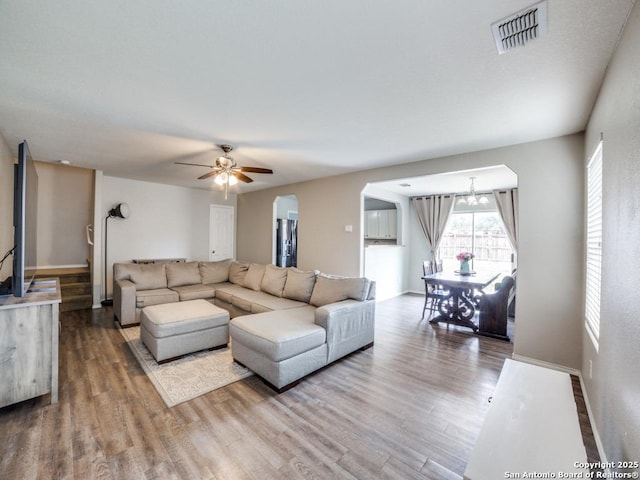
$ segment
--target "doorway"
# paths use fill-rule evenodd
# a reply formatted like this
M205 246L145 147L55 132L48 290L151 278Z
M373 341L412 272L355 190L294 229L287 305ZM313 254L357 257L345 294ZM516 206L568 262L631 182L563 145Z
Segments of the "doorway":
M234 246L235 216L234 207L222 205L210 205L209 249L209 261L216 261L234 258Z
M424 283L422 279L422 262L433 256L427 241L415 208L409 206L412 198L440 195L453 194L457 197L449 224L439 248L438 257L443 260L443 269L452 272L460 266L456 256L463 251L471 251L475 254L474 269L499 272L503 276L496 278L496 284L488 286L487 293L493 293L497 284L504 276L517 274L516 268L517 254L511 250L492 192L518 188L518 175L505 165L495 165L475 169L401 178L368 184L362 194L366 197L374 197L405 206L407 210L406 223L406 236L402 241L398 237L397 246L374 244L366 239L362 242L363 260L364 265L373 260L374 255L389 254L404 250L403 255L392 259L384 258L378 263L390 266L383 273L380 285L389 280L391 268L401 268L402 291L424 295ZM474 191L479 197L486 196L489 202L481 202L477 205L469 205L468 198L471 193L470 177L475 178ZM518 287L516 282L509 299L508 306L510 315L515 315L515 295ZM514 321L509 317L509 336L513 339ZM367 234L366 214L363 210L363 231ZM371 269L365 269L368 277ZM461 200L466 199L467 207Z
M297 250L298 227L298 201L296 196L292 194L291 195L277 196L274 202L274 218L273 241L273 248L272 255L274 265L282 267L297 267L298 249Z

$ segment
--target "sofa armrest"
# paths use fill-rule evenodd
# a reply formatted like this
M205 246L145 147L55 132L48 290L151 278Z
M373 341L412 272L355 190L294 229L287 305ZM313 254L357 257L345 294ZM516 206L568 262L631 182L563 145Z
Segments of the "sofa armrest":
M375 317L375 300L360 301L349 299L317 308L315 312L315 323L326 330L328 349L328 364L358 349L373 343L374 339Z
M123 326L136 323L135 307L136 303L136 287L134 283L129 280L118 280L114 282L113 289L113 308L114 314L119 321L121 326Z

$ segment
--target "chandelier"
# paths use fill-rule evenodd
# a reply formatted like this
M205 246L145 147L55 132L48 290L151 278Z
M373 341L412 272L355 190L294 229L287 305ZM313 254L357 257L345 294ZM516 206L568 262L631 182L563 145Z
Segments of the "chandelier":
M470 177L471 182L469 192L467 195L460 196L458 200L457 199L457 204L463 205L465 204L469 206L486 205L490 202L485 195L481 194L477 197L475 190L474 181L477 177Z

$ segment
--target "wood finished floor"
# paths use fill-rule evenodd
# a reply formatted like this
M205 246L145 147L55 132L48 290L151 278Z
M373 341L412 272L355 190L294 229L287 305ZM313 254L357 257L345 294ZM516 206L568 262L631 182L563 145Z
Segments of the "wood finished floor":
M4 479L312 479L460 479L488 408L487 398L492 394L505 358L512 356L511 343L473 335L468 329L432 325L420 320L423 297L407 295L377 303L375 347L355 354L307 378L294 388L278 396L254 376L170 409L165 406L112 322L112 309L61 313L59 404L49 405L49 395L0 409L0 477Z

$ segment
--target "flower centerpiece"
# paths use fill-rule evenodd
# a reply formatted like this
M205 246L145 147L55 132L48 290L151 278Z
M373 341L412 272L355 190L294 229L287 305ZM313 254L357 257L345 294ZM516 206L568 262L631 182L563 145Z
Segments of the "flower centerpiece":
M464 251L457 254L456 259L460 261L460 274L470 274L470 268L469 261L476 256L471 252Z

